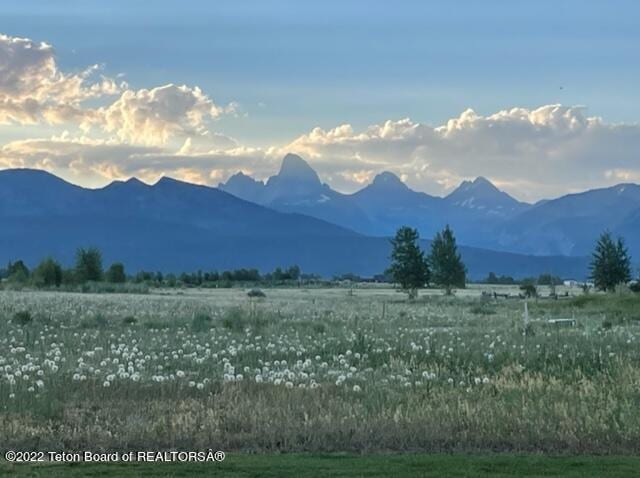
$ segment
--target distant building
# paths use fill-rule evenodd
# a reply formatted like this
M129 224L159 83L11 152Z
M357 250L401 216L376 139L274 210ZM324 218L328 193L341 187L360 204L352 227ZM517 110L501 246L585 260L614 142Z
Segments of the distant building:
M564 280L563 283L564 286L572 288L574 287L578 287L580 284L578 281L571 279L567 280Z

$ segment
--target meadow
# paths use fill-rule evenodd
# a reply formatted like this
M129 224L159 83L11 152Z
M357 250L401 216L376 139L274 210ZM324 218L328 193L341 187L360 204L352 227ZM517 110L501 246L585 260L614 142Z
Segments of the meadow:
M571 288L568 298L528 300L529 324L523 322L523 299L482 297L482 290L518 294L515 287L473 286L448 298L437 290L423 291L415 302L390 288L265 289L266 298L249 298L245 289L196 290L158 290L145 294L101 294L34 291L0 291L0 447L4 450L77 450L114 451L171 449L251 452L542 452L556 454L637 454L640 450L640 294L586 294ZM549 324L555 318L575 318L576 326Z

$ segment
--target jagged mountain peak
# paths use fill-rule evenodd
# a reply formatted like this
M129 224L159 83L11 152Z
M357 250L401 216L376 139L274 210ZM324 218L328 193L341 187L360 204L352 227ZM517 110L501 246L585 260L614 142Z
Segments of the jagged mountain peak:
M231 176L227 179L226 183L220 183L220 186L232 187L230 186L234 185L253 185L258 184L263 185L263 181L257 180L241 171L238 172Z
M240 171L227 179L226 183L219 183L218 188L224 191L246 200L253 202L260 203L263 195L265 186L263 181L257 180L246 174Z
M493 183L486 178L482 176L478 176L474 181L473 179L472 185L476 186L477 187L484 187L488 186L494 189L497 189Z
M306 182L311 182L320 184L320 180L316 172L306 161L296 154L288 153L283 159L278 173L275 177L283 179L293 179Z
M453 195L457 193L482 190L483 191L501 192L491 181L486 178L482 176L479 176L472 181L468 180L463 181L449 196Z
M387 171L383 171L375 176L373 182L372 180L372 185L376 187L384 187L385 189L396 188L407 189L407 187L397 175L391 172Z
M252 177L246 174L242 171L239 171L229 177L228 180L229 181L233 179L240 179L247 178L253 180L254 180Z
M460 185L445 198L447 202L455 206L468 209L473 209L493 215L505 216L509 216L528 206L518 201L505 192L497 188L491 181L484 177L480 176L471 181L467 180L463 181Z

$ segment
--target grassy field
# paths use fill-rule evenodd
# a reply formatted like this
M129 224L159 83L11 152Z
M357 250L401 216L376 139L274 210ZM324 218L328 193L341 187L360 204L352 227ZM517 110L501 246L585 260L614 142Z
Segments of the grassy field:
M635 477L640 466L640 457L559 457L503 455L435 455L413 454L391 455L294 455L231 455L222 463L193 464L185 463L141 464L110 464L96 465L80 464L16 465L0 464L0 474L22 477L79 477L90 476L147 477L182 477L205 476L236 478L279 478L285 476L304 478L331 477L352 477L383 478L399 476L410 478L431 477L469 478L474 477L539 477L578 478Z
M266 289L267 298L250 301L242 289L165 291L140 295L0 291L0 449L29 450L81 450L110 451L173 449L187 450L218 449L228 452L337 452L483 452L632 455L640 451L640 350L638 346L640 298L631 294L578 296L560 300L529 301L530 323L524 334L521 299L483 299L477 286L449 298L434 290L412 303L391 289ZM547 319L575 317L576 327L550 325Z

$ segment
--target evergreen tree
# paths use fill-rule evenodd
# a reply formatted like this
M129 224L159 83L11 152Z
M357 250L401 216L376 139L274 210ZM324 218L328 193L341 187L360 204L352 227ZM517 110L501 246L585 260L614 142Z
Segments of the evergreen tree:
M392 263L387 271L396 283L400 284L401 288L407 293L410 299L416 298L418 293L418 289L427 285L430 279L430 273L428 264L424 257L424 253L419 247L418 243L419 235L417 230L404 226L397 230L395 237L391 242L393 248L391 255Z
M466 283L466 268L462 261L457 249L456 241L452 231L447 224L443 231L437 233L432 242L430 255L428 260L432 273L432 281L437 285L445 288L446 294L450 295L453 287L464 288Z
M619 237L615 242L610 232L606 231L599 238L592 255L591 270L591 277L597 289L608 291L613 291L618 284L625 283L631 279L631 263L629 255L622 238Z
M76 254L75 275L77 280L81 283L92 281L101 281L103 273L101 252L95 247L86 248L81 248L77 249Z
M9 281L19 283L23 283L27 281L30 273L29 270L22 260L19 260L15 262L9 262L7 269L7 276Z

